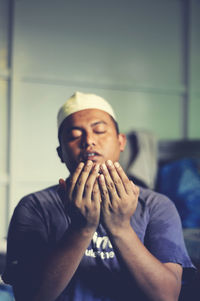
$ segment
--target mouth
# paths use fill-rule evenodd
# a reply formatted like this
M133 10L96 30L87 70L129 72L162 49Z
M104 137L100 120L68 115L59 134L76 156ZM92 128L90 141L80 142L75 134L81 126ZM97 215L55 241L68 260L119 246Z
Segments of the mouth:
M82 160L85 161L89 160L94 161L94 162L98 160L101 155L99 153L95 152L87 152L82 155Z

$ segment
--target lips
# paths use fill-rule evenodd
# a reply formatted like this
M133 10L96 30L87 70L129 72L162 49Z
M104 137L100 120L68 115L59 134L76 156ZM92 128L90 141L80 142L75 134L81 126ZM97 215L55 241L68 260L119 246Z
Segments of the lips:
M94 161L98 160L98 157L102 156L97 152L93 151L89 151L91 152L84 152L81 157L83 161L91 160Z

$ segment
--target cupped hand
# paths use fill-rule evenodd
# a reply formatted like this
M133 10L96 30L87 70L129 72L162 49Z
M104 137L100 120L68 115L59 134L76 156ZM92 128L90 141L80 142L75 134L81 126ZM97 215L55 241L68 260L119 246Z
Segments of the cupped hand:
M101 200L99 187L97 179L99 170L99 165L95 164L91 161L87 161L86 163L81 162L78 166L74 173L70 178L70 182L66 185L64 184L62 178L59 182L62 187L62 191L66 192L62 193L62 199L67 213L70 217L72 226L79 229L86 229L94 231L97 227L99 223L100 215L100 200Z
M118 162L113 163L110 160L105 163L101 165L101 174L98 179L99 179L99 185L101 192L101 215L102 221L107 230L113 234L117 232L130 226L130 220L136 209L138 201L139 192L139 188L133 182L129 180L127 176Z

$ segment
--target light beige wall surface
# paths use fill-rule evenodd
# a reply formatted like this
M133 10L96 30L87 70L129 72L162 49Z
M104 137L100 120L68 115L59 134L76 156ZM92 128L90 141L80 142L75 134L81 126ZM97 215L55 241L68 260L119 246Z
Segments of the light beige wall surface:
M9 151L8 147L9 133L9 99L8 95L9 91L9 80L10 78L8 46L9 35L8 22L9 17L8 14L8 10L9 6L7 1L1 1L0 2L0 239L5 235L7 231L9 204L8 206L9 171Z
M199 59L200 47L200 2L196 0L187 1L175 0L159 0L91 1L15 0L9 10L9 1L0 0L0 34L0 79L1 143L3 147L1 154L0 179L0 218L2 226L0 236L5 235L8 222L15 206L21 197L25 194L58 182L59 177L66 177L69 173L60 162L56 154L57 139L56 114L60 105L76 90L98 94L108 99L115 109L122 131L126 132L132 129L146 129L152 131L160 139L172 139L181 138L188 133L188 138L200 138L199 112L200 108L200 63ZM190 10L186 14L186 20L183 15L184 7L188 2ZM9 63L7 52L11 54L11 62ZM187 46L189 51L185 52Z

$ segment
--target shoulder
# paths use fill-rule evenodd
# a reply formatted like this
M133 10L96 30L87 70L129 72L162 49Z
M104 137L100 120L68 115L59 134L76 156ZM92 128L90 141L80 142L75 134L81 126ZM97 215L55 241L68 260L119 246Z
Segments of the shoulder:
M53 235L55 241L59 239L65 230L68 225L68 221L67 217L65 213L63 204L57 192L58 186L52 186L42 190L29 194L21 199L15 209L12 216L9 227L9 238L13 238L17 236L23 236L27 233L41 237L46 241Z
M49 206L52 204L60 203L61 201L57 192L58 188L58 185L54 185L46 188L39 191L34 192L27 195L22 198L17 205L16 208L17 209L21 207L25 207L29 208L34 207L40 207L38 206L44 207Z
M44 222L44 220L51 219L52 216L55 216L55 218L60 215L63 210L63 205L61 200L57 192L58 186L59 185L55 185L44 189L27 195L22 198L17 205L13 213L12 219L12 223L16 223L16 222L21 224L22 222L26 224L29 223L36 223Z
M162 194L152 191L148 189L143 189L142 187L140 194L140 200L141 208L144 207L145 216L146 216L147 225L146 234L153 236L154 235L161 237L161 236L170 240L173 236L174 242L179 236L182 240L182 229L181 220L178 212L173 202L169 198Z
M175 208L175 206L173 202L168 197L163 194L159 193L147 188L140 187L139 202L146 206L150 209L155 209L168 207L173 208Z
M144 188L140 188L139 203L139 207L141 211L145 214L147 218L149 223L153 222L157 220L166 220L171 221L172 224L181 224L180 217L176 207L172 200L170 199L166 196L157 192Z

